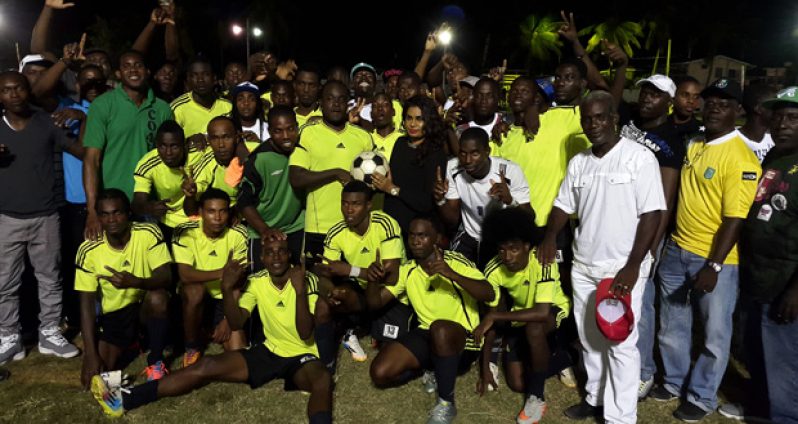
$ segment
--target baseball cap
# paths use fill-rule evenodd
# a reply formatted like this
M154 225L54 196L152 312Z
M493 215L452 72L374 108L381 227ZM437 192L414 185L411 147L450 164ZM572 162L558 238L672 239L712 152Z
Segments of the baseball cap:
M739 82L734 80L724 78L715 81L704 89L701 93L701 97L704 98L713 95L723 98L728 98L736 100L738 102L742 102L742 91Z
M479 78L475 76L468 76L464 78L459 80L459 83L464 84L472 88L475 87L476 84L479 80Z
M353 79L354 75L358 70L363 69L367 69L376 75L377 75L376 69L371 65L367 63L363 62L361 62L353 66L350 72L350 79Z
M762 102L762 106L768 109L775 107L779 103L792 103L796 106L798 106L798 87L794 86L790 86L782 90L777 93L775 98L769 99Z
M652 85L659 90L668 94L674 98L676 90L676 86L674 82L668 77L664 75L660 74L655 74L645 78L637 81L636 85L639 86L644 83L648 83Z
M240 83L234 87L231 91L231 98L235 98L239 93L244 92L250 92L258 95L260 92L259 88L251 82L246 81L241 83Z
M613 278L602 279L597 287L596 298L596 322L599 329L604 336L609 340L615 342L622 342L630 335L634 328L635 323L634 318L634 314L631 305L631 294L617 298L609 290L613 282Z
M47 59L43 56L39 54L33 54L31 55L26 55L19 64L18 70L21 72L26 65L36 65L46 67L50 67L55 63Z

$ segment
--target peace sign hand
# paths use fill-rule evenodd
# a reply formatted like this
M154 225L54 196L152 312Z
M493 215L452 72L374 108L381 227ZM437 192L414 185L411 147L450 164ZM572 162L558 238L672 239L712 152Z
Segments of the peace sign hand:
M359 124L360 120L360 114L362 110L365 106L365 98L358 98L356 105L348 113L348 122L353 125Z
M563 23L557 31L560 36L572 43L577 42L578 40L578 32L574 20L573 14L574 13L570 12L567 17L565 12L561 10L561 15Z
M104 279L110 282L114 287L118 289L135 288L139 287L140 283L139 279L130 273L126 271L119 272L109 266L105 266L105 269L110 272L111 272L111 276L99 276L99 278Z
M195 197L197 193L197 186L191 174L191 169L189 168L187 173L185 168L181 167L180 169L183 176L183 180L181 188L185 196L191 198Z
M505 175L504 168L499 173L500 179L497 183L495 180L491 180L491 188L488 193L490 197L500 201L506 205L510 205L513 200Z
M448 180L443 177L440 165L436 170L436 177L435 184L433 190L433 196L436 202L440 203L444 201L446 193L449 191L449 187Z

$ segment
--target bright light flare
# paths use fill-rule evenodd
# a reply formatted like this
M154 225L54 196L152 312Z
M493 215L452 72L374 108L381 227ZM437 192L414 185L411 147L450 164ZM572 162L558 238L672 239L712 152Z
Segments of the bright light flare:
M263 33L262 29L258 27L254 27L252 31L252 35L255 37L260 37L264 34Z
M438 34L438 41L444 45L448 45L450 44L453 37L451 30L447 29L443 29L445 30L441 30Z
M231 31L234 36L239 36L244 32L244 28L241 26L237 24L233 24L231 28Z

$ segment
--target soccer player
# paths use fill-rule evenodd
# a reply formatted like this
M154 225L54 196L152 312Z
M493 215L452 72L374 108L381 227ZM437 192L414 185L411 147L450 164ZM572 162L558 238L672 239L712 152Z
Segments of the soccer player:
M583 352L583 362L587 372L586 397L582 402L565 410L565 415L574 420L599 416L612 423L635 423L637 419L637 394L640 375L640 360L636 345L638 334L636 323L623 341L613 343L600 333L594 314L597 285L605 278L614 278L610 291L617 297L629 295L633 315L639 318L645 284L652 264L651 245L660 221L660 212L666 209L659 168L651 151L631 140L619 136L617 131L618 117L611 94L604 91L593 91L581 103L581 123L593 147L580 153L571 160L549 219L544 238L537 251L541 264L553 264L556 253L556 236L569 221L569 216L576 214L580 222L575 232L574 247L574 262L572 273L574 316Z
M199 199L199 213L201 220L182 224L175 228L172 247L180 278L183 303L184 334L186 351L183 357L183 366L187 367L199 360L201 344L200 331L204 311L207 307L212 320L212 340L223 345L226 350L238 350L245 346L245 333L239 329L233 330L222 311L222 293L220 288L222 272L229 253L232 252L234 261L245 261L247 257L247 229L240 225L230 226L231 209L229 196L223 191L210 187ZM204 302L206 291L211 302Z
M410 222L409 242L412 259L400 266L398 280L395 285L379 285L385 276L385 267L377 260L368 268L367 302L371 310L378 310L404 294L418 317L419 326L394 342L385 345L372 362L370 370L371 380L379 387L400 384L416 373L426 369L433 369L437 385L438 402L430 412L429 424L451 423L456 415L455 398L455 384L458 371L467 369L478 355L479 346L473 338L473 332L479 323L479 302L493 302L497 295L495 290L473 263L459 253L441 250L438 246L443 234L441 226L433 217L417 217Z
M343 83L336 81L326 83L321 95L323 122L306 125L300 133L300 141L290 158L290 180L294 189L306 191L305 242L305 251L313 258L323 253L323 244L327 231L342 219L340 204L342 186L352 179L349 171L355 158L361 153L373 150L373 143L370 135L363 130L348 123L347 109L348 89Z
M488 367L496 334L501 334L506 345L504 355L505 377L511 390L525 394L525 405L516 418L519 424L532 424L540 421L546 409L544 390L545 378L571 365L568 353L557 350L555 333L563 319L570 314L570 300L563 292L560 284L557 264L542 265L537 259L533 247L539 243L542 233L535 227L533 214L521 208L509 208L496 212L487 218L484 224L484 230L498 247L498 255L489 262L485 269L486 278L490 283L506 292L506 296L498 297L488 305L492 308L483 318L474 332L477 343L485 336L483 347L480 378L478 389L482 394L489 384L497 386ZM510 311L503 311L500 305L504 303L510 304ZM509 328L497 324L510 323Z
M259 97L259 88L255 85L249 82L242 82L231 89L230 96L233 106L230 116L236 126L241 128L242 136L246 144L254 146L252 150L269 137L268 130L268 124L266 120L264 100Z
M490 156L489 134L480 128L469 128L462 133L460 140L460 149L457 157L449 160L444 177L440 171L436 178L434 196L444 221L452 228L456 228L461 223L462 228L452 240L452 248L478 264L484 263L493 256L480 251L481 229L483 220L492 212L510 206L518 206L529 209L529 188L524 175L518 165L505 159Z
M255 272L265 266L260 261L262 243L270 239L287 240L293 263L299 263L304 235L305 211L300 197L294 190L289 181L289 158L296 146L299 132L295 114L292 108L285 106L274 106L268 113L270 138L252 152L244 166L243 178L238 191L238 208L249 226L250 248L250 255Z
M283 379L287 389L299 389L310 393L307 410L310 424L326 424L332 422L332 381L330 375L318 359L317 349L313 341L313 311L318 295L318 279L312 274L290 264L290 254L285 240L266 240L261 261L267 265L263 271L250 275L245 289L239 300L238 293L241 288L246 267L229 254L222 275L222 286L224 313L233 329L241 329L257 305L265 337L264 343L245 350L225 352L219 355L204 357L194 366L182 369L160 380L149 382L121 392L121 399L114 397L118 389L107 384L100 375L92 379L92 392L106 414L119 417L127 410L131 410L162 398L182 395L215 381L248 383L253 390L277 378Z
M186 80L191 91L180 96L173 101L170 106L173 112L175 120L183 127L186 137L193 146L200 137L197 136L205 133L209 122L215 117L229 114L233 107L229 100L218 97L215 91L215 79L210 62L203 58L196 58L187 64Z
M297 98L296 114L298 123L300 128L306 124L310 118L317 117L321 117L320 102L320 77L318 71L312 68L305 67L299 69L294 80L294 87Z
M271 90L271 103L270 107L279 106L287 106L293 108L295 105L295 100L296 96L294 87L291 81L281 80L277 80L272 85Z
M490 138L493 133L493 129L497 122L501 121L501 116L498 112L499 108L499 100L500 88L498 83L494 80L487 77L483 77L474 85L473 94L473 99L471 104L473 119L458 127L458 135L461 135L466 129L475 127L484 130Z
M141 54L132 50L122 54L117 74L121 82L120 86L98 97L90 106L83 140L86 150L83 166L83 178L87 204L87 214L85 235L87 239L95 240L100 236L101 230L96 212L95 197L101 188L118 188L133 198L134 181L133 174L138 161L149 151L155 148L155 133L162 122L171 118L172 114L167 103L156 97L147 84L149 74Z
M231 206L235 206L237 194L237 187L240 177L232 185L227 177L232 166L240 167L241 159L237 155L241 138L240 133L232 119L226 116L217 116L208 123L207 130L207 139L211 147L211 151L206 152L197 160L192 168L186 172L182 186L185 196L183 207L186 215L191 216L197 213L197 198L208 189L213 188L224 191L230 198ZM238 163L234 164L233 160L237 159Z
M346 313L360 315L368 308L363 294L366 287L367 268L379 257L385 271L385 281L390 285L396 281L400 263L404 258L404 247L398 222L382 211L370 211L373 192L363 181L352 180L344 186L341 198L341 211L344 219L329 230L325 238L323 260L315 266L320 275L332 279L337 286L332 292L330 304L317 314L317 341L322 359L328 367L333 370L337 354L331 314L326 311L342 303ZM381 325L373 327L372 337L377 340L391 340L407 332L412 312L405 306L396 302L373 314L374 319L381 320ZM362 362L368 359L352 329L345 333L343 344L350 352L355 361Z
M167 289L171 283L171 258L161 232L156 225L148 223L137 223L129 221L131 213L129 201L124 193L117 189L109 189L100 193L97 199L97 212L103 228L103 236L97 241L86 240L80 247L75 260L76 271L75 288L80 293L81 313L81 331L83 338L84 352L81 380L84 387L88 388L92 378L102 371L120 369L119 357L139 339L140 323L144 323L147 329L150 351L147 357L146 375L148 381L160 379L168 372L163 361L163 351L166 344L169 331L167 307L169 300ZM100 316L96 317L97 301L100 301Z
M380 153L390 161L394 146L399 138L404 134L402 130L396 126L394 116L397 115L393 103L387 94L380 93L375 96L371 106L371 114L370 118L374 128L372 135L376 151Z
M689 422L698 422L717 408L717 390L728 363L732 333L732 316L738 295L739 279L737 243L741 228L754 200L761 169L759 162L735 128L735 120L741 113L742 95L739 82L720 78L701 92L704 102L703 119L706 129L701 138L691 140L682 169L676 215L676 226L671 240L666 245L658 271L660 282L660 321L662 325L658 334L659 346L663 362L664 384L653 389L650 396L660 402L685 397L673 415L678 419ZM699 343L699 355L693 366L690 356L691 332L694 318L701 320L705 336ZM694 317L693 308L701 312Z
M189 151L184 136L183 129L174 120L168 120L161 124L156 135L156 148L145 155L139 162L134 174L135 185L132 206L133 212L139 215L148 215L159 219L166 240L171 242L172 231L177 225L187 222L188 218L184 212L183 207L185 196L182 187L185 172L200 158L201 154L195 151Z

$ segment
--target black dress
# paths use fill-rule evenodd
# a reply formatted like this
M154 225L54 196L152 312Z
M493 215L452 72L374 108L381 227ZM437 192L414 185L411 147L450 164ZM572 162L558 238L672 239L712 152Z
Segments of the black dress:
M428 152L426 156L419 161L417 157L417 149L411 145L408 137L401 137L396 141L391 155L390 166L393 184L400 188L399 196L392 196L386 193L383 210L397 220L405 238L407 237L410 221L417 216L435 214L437 210L433 196L433 189L436 177L436 171L438 167L445 173L447 160L446 153L441 149Z

